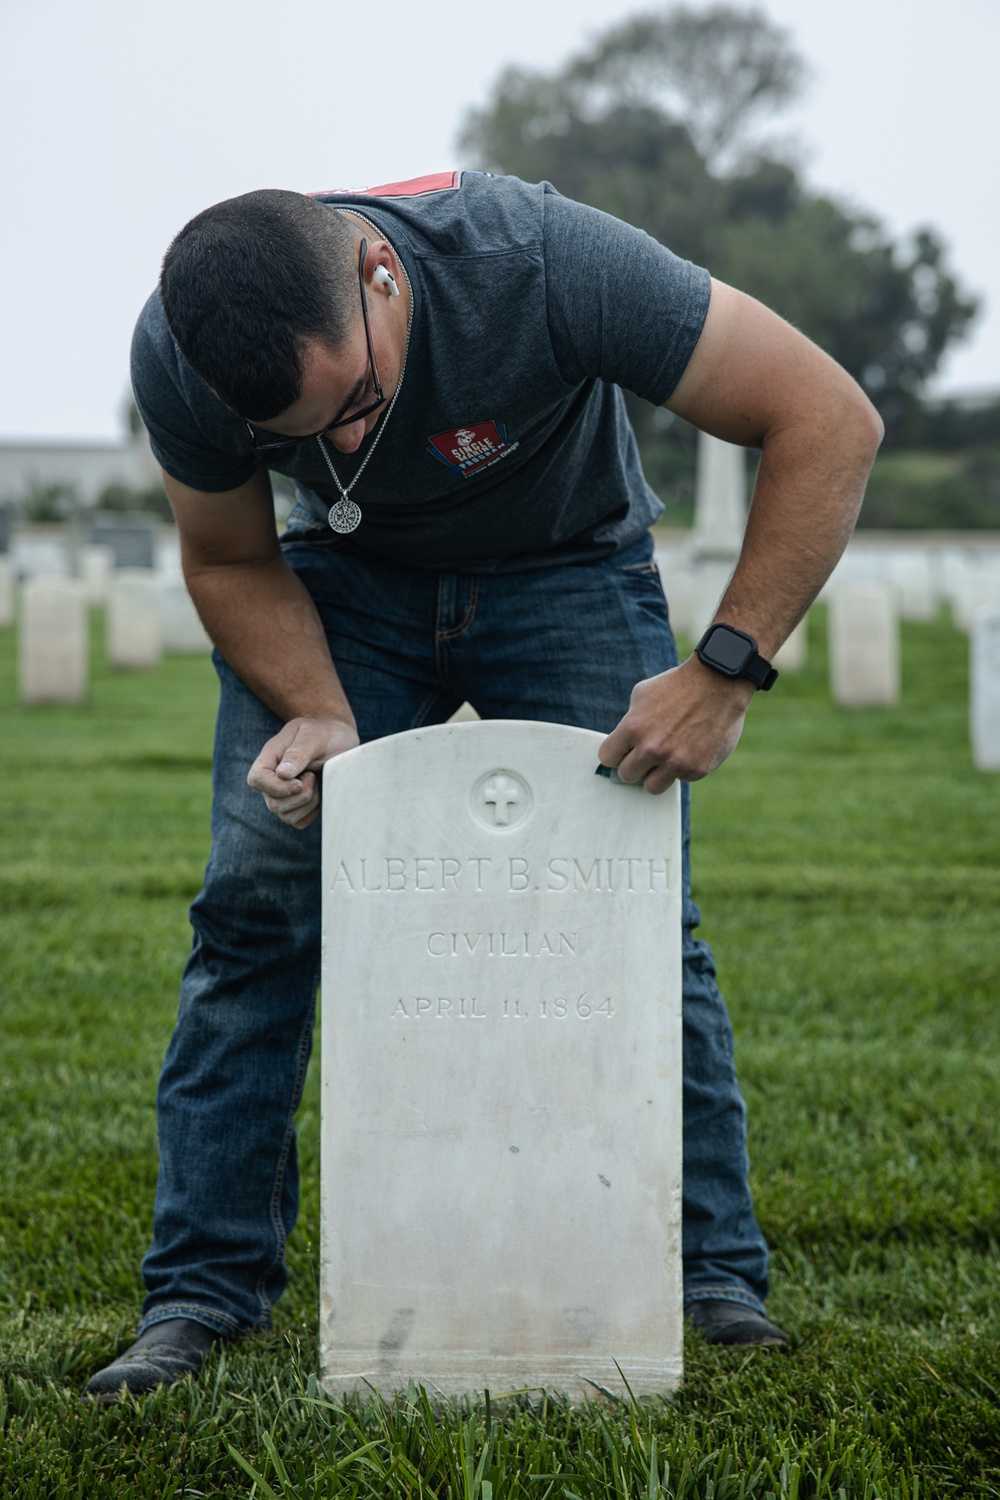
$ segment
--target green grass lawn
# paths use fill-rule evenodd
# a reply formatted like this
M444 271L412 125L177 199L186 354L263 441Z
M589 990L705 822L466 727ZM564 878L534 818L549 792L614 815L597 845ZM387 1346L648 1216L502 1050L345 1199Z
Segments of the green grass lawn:
M305 1200L276 1332L228 1349L203 1376L130 1407L88 1407L79 1398L86 1377L132 1339L141 1293L137 1267L149 1234L156 1161L152 1100L188 942L185 905L197 889L206 852L214 677L206 659L169 658L156 674L110 674L96 645L88 706L26 710L16 703L13 632L0 632L0 721L7 785L0 809L0 1017L0 1495L29 1500L114 1496L448 1497L452 1500L600 1500L610 1497L919 1497L1000 1495L1000 1129L1000 944L1000 778L972 771L967 738L966 642L944 622L904 629L903 704L897 711L838 711L826 696L822 611L814 612L809 670L755 703L737 755L695 793L695 882L737 1030L737 1061L748 1100L757 1210L774 1250L773 1316L799 1339L792 1355L714 1350L689 1337L684 1388L673 1400L573 1409L540 1394L437 1407L416 1390L394 1403L331 1404L317 1387L318 1091L314 1067L300 1118Z

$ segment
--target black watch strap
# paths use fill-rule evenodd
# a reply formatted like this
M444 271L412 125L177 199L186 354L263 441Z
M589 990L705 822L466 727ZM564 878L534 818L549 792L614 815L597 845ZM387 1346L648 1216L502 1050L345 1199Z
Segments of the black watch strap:
M750 635L722 622L716 622L708 627L695 649L695 654L704 665L730 678L747 678L761 691L769 691L780 674L758 651L756 640Z

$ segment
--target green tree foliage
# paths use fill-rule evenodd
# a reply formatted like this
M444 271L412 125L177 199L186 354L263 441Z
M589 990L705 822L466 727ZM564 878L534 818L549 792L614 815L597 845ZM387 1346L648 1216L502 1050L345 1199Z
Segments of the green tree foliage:
M878 456L869 482L859 524L865 527L889 529L946 529L953 530L1000 529L1000 444L981 444L953 451L895 449Z
M788 102L801 86L806 70L781 31L758 12L720 6L697 14L682 6L635 17L600 36L591 49L551 75L513 67L501 74L487 103L467 116L460 144L484 168L552 182L560 191L625 219L774 308L826 349L856 377L879 407L891 436L902 433L924 382L935 371L946 348L964 333L977 308L946 265L943 242L932 228L920 229L906 245L896 245L878 219L808 189L793 161L755 135L761 120ZM639 423L644 451L655 438L648 419Z
M807 71L803 61L791 48L787 32L771 23L761 12L720 5L701 13L681 5L667 11L640 14L607 31L593 49L570 62L561 79L584 107L603 96L613 102L656 103L665 114L683 121L704 163L714 172L747 151L756 123L792 101L801 91Z
M27 484L22 494L12 497L14 511L23 521L34 524L45 524L62 523L72 518L78 509L79 501L75 488L69 484L61 482L46 482L33 478Z
M991 445L1000 449L1000 397L984 397L978 400L947 398L926 402L916 413L907 437L914 447L927 447L942 451L953 451Z

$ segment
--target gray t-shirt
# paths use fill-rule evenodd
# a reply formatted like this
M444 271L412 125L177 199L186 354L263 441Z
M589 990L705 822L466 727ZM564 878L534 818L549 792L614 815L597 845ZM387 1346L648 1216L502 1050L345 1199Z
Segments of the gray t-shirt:
M605 556L638 539L663 509L644 478L620 386L661 405L677 385L704 324L709 298L709 274L674 255L643 232L558 194L550 185L458 171L359 192L318 193L319 201L360 213L393 245L408 275L413 292L413 319L403 383L390 420L351 496L363 511L359 529L338 543L428 570L512 571ZM187 365L167 327L158 295L153 293L139 318L132 347L132 386L156 456L168 473L193 488L217 493L246 483L260 462L294 480L300 492L289 531L333 538L325 514L338 495L316 439L255 458L242 420L224 407ZM372 444L371 435L354 455L327 448L342 486L347 487Z

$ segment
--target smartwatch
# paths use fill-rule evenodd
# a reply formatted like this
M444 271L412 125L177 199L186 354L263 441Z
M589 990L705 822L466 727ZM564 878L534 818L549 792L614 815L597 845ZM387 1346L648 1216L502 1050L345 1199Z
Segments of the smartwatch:
M769 691L779 676L778 671L758 653L756 640L750 635L724 623L713 623L707 630L695 648L695 654L704 665L730 678L748 678L759 690Z

